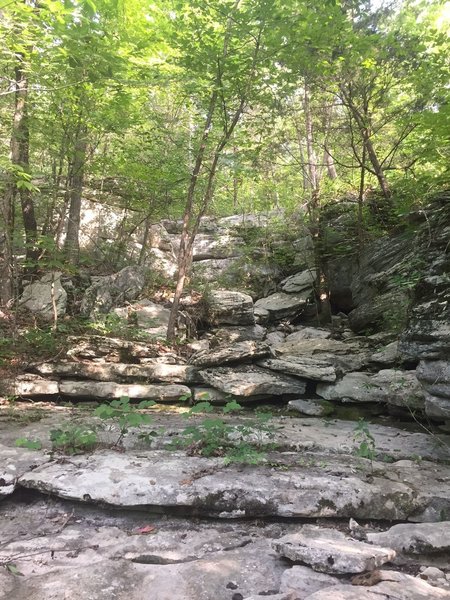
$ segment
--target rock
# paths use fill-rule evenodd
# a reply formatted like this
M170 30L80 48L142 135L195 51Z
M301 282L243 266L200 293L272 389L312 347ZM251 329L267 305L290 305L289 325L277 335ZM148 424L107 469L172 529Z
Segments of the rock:
M103 382L64 380L59 383L59 394L71 397L82 397L108 399L127 397L131 399L143 399L154 400L158 402L176 402L180 400L180 397L190 397L191 393L190 389L184 385L142 384L118 384L114 382Z
M394 341L385 346L385 347L378 350L370 356L370 361L375 364L389 367L395 365L399 362L400 357L398 347L398 341Z
M400 552L408 554L426 554L444 552L450 552L450 520L438 523L429 523L401 524L395 525L385 532L377 533L368 533L367 536L368 541L375 544L386 545Z
M349 313L349 323L352 330L356 332L362 332L375 329L381 329L399 333L403 330L407 322L407 317L410 300L409 295L400 289L387 292L387 293L378 295L368 302L360 305Z
M166 229L163 224L159 223L150 225L148 232L147 245L151 248L155 248L167 252L173 252L173 249L171 237Z
M270 315L269 311L260 307L255 306L254 309L254 314L256 323L263 324L267 324L270 320Z
M227 233L219 234L211 234L199 233L195 238L193 249L193 261L195 262L210 259L220 259L237 257L241 255L244 244L244 240L240 237L233 236Z
M242 362L248 362L253 360L257 360L269 354L269 347L265 344L261 342L249 341L238 342L228 346L222 346L211 350L201 351L194 354L189 360L190 364L201 367L205 367L218 366L231 363Z
M207 306L207 314L209 323L213 325L253 325L255 321L253 310L253 300L249 295L233 291L228 291L217 290L210 291L204 300Z
M160 351L159 347L150 343L137 342L123 339L96 335L88 335L84 336L69 336L67 342L68 349L66 353L69 358L83 359L98 361L132 363L140 362L143 359L158 359ZM160 362L169 362L167 352Z
M336 384L328 384L322 383L317 386L316 393L327 400L334 400L358 402L376 402L413 409L424 407L424 397L423 392L414 372L390 370L383 370L374 375L360 372L348 373Z
M423 600L450 600L450 595L448 591L432 586L426 582L402 573L391 571L379 571L382 581L370 587L361 587L353 585L340 584L332 587L321 590L307 597L307 600Z
M0 499L12 494L16 488L19 477L25 473L31 471L38 466L44 464L50 460L49 456L37 452L26 448L16 447L12 448L0 444Z
M331 336L331 331L326 329L322 329L317 327L301 327L300 329L291 334L287 336L286 341L288 343L294 343L298 341L310 339L329 339Z
M285 355L280 359L265 359L258 361L258 365L271 370L280 372L315 381L320 381L333 382L337 379L335 369L324 361L308 357L302 357Z
M37 364L34 368L39 374L45 376L90 379L98 381L137 381L141 380L171 383L197 383L202 381L195 366L161 363L145 365L118 363L94 363L89 361L61 362Z
M301 292L305 290L313 291L317 279L317 275L315 271L310 270L306 270L291 276L283 280L280 285L283 292L290 293L297 293Z
M45 275L38 281L25 286L22 294L19 300L19 306L26 309L48 321L54 320L56 311L57 318L65 315L67 303L67 293L62 285L61 278L62 274L59 272L52 272Z
M213 342L221 344L249 341L262 341L266 334L266 329L260 325L252 325L254 326L231 327L217 329L212 331L213 337Z
M166 279L173 279L177 271L177 262L173 251L167 251L156 248L149 248L146 253L145 266L148 268L150 276L159 277Z
M114 309L114 313L120 317L127 320L131 324L138 327L140 331L147 333L150 337L165 338L171 310L144 298L138 303L119 308Z
M109 276L101 277L97 277L95 282L86 290L82 300L80 310L83 315L94 317L97 313L108 313L116 306L121 304L126 301L131 302L136 299L143 289L145 284L145 271L142 267L134 266L130 266L124 268L116 274Z
M236 263L238 259L236 258L225 258L221 259L208 259L195 262L193 264L192 270L197 280L199 280L204 283L208 283L215 284L219 279L223 285L231 285L233 277L230 273L232 268Z
M425 413L428 417L438 419L450 420L450 402L448 398L439 397L426 394L425 397Z
M288 407L293 410L302 414L310 416L328 416L333 413L335 409L334 409L333 405L325 400L309 400L300 399L296 400L292 400L288 402Z
M283 292L278 292L267 297L256 300L255 307L259 309L261 308L268 311L272 320L279 320L285 318L293 318L299 316L304 310L311 295L311 290L307 290L296 294L287 294Z
M211 387L195 387L191 389L192 393L192 398L194 403L205 402L209 402L214 405L225 405L230 400L230 396L219 390L215 389Z
M370 476L370 466L361 469L363 462L342 455L327 461L324 469L322 460L307 466L300 466L298 458L293 457L289 468L282 469L254 466L248 469L238 465L224 466L223 460L191 456L187 457L185 453L159 450L142 450L125 454L100 449L91 455L74 456L66 463L52 462L27 472L20 477L19 485L63 498L113 506L144 509L174 507L187 513L224 518L256 517L331 517L396 520L425 518L429 521L439 521L442 512L449 513L450 505L448 490L450 471L447 467L422 468L415 463L414 468L374 463L374 475Z
M58 381L48 380L38 376L30 374L26 374L24 375L19 375L12 379L3 379L0 383L0 391L3 395L21 397L34 397L52 395L58 394Z
M238 396L246 397L261 396L273 396L290 395L294 394L301 395L305 392L306 386L305 382L291 377L276 374L260 367L250 366L241 366L243 367L216 368L206 369L199 372L206 383L226 393Z
M295 341L287 342L277 345L274 349L274 354L279 358L284 358L284 356L311 357L334 367L338 373L345 373L349 371L353 371L363 368L369 361L369 355L367 351L362 348L360 344L351 340L345 342L329 339L319 339L302 339Z
M340 583L339 579L323 573L319 573L308 567L304 566L295 565L285 570L282 576L280 586L280 592L289 593L293 593L294 597L304 599L317 591Z
M265 340L270 346L274 346L275 347L280 344L284 342L286 338L286 334L280 331L272 331L267 334Z
M374 569L394 559L396 555L395 551L389 548L376 547L366 543L350 539L338 530L327 529L311 525L306 525L301 528L300 532L283 537L272 544L275 550L280 554L293 561L298 561L311 566L315 571L334 574L360 573Z
M425 389L430 395L441 396L449 399L449 406L450 404L450 361L442 360L437 360L433 361L427 360L421 360L416 370L416 374L417 378Z

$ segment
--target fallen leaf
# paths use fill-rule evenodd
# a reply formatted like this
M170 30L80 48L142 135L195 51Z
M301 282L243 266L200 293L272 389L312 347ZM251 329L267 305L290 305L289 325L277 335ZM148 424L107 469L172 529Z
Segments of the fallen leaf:
M142 527L136 529L135 533L138 534L142 535L144 534L155 533L156 531L156 527L152 525L146 525Z

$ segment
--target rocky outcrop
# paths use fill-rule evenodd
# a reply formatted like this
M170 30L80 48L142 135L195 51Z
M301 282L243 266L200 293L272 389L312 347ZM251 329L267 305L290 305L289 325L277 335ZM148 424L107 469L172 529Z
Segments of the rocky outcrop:
M253 310L253 301L250 295L238 292L218 290L209 292L204 301L206 305L206 313L208 321L211 325L232 325L236 326L247 325L253 325L255 321Z
M66 311L67 301L67 293L62 284L61 278L62 274L59 272L53 272L45 275L39 280L24 287L23 292L19 300L19 306L26 309L35 314L48 321L53 320L64 315Z
M368 533L367 538L370 543L385 545L398 551L408 554L433 554L437 553L450 552L450 521L446 521L439 523L431 523L399 524L395 525L385 532L375 533Z
M220 366L226 364L234 363L251 362L263 358L269 354L269 347L265 344L261 342L247 341L243 341L228 346L222 346L212 350L200 351L191 356L190 360L190 364L200 367Z
M133 399L142 399L151 400L159 402L175 402L180 400L180 398L190 398L191 392L187 386L180 385L146 384L119 384L115 382L80 381L76 380L64 380L59 383L59 391L61 395L69 397L82 398L112 399L126 397Z

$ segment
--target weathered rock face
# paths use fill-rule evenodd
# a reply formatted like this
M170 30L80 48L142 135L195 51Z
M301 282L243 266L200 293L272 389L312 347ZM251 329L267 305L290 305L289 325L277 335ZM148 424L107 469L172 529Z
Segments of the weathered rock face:
M307 357L302 357L285 355L280 359L264 359L259 361L258 365L271 370L280 372L315 381L322 381L333 382L337 379L335 369L326 362L318 359Z
M316 390L319 395L328 400L340 400L358 402L381 402L397 406L414 409L424 407L424 394L414 372L390 370L382 370L374 375L362 372L348 373L336 384L319 384Z
M62 316L66 313L67 299L67 293L62 285L61 278L62 274L58 272L48 273L39 280L25 287L22 295L19 300L19 306L25 308L31 312L49 321L55 319L55 311L58 318Z
M255 326L228 327L224 327L212 331L211 345L217 345L228 344L246 341L262 341L266 334L266 329L260 325L253 325Z
M325 400L315 400L300 399L296 400L292 400L288 402L288 407L293 410L302 414L312 416L327 416L333 413L334 409L333 405L329 402Z
M16 487L19 477L25 473L32 470L37 466L45 463L49 460L47 456L25 448L14 448L5 446L0 443L0 449L1 463L0 470L0 499L13 493Z
M137 363L149 362L156 363L160 362L165 363L175 363L180 361L174 355L171 359L167 353L160 357L159 349L150 343L145 343L97 335L87 336L69 336L67 341L68 345L67 356L71 359L91 360L96 362Z
M130 266L123 269L114 275L96 278L96 280L86 291L81 304L81 312L83 315L94 316L99 313L108 313L116 306L122 304L126 301L130 302L136 299L143 289L145 284L145 271L142 267L134 266Z
M253 300L249 295L238 292L217 290L217 291L210 291L206 300L207 306L207 313L209 322L214 325L253 325L255 321L253 310Z
M305 382L288 376L276 374L268 370L259 367L251 366L240 366L238 367L220 368L200 370L200 374L204 381L213 387L230 394L249 398L254 397L268 397L272 396L277 397L284 395L303 395L306 389Z
M58 394L58 382L53 380L49 380L45 378L30 374L25 374L9 379L5 379L0 382L0 393L7 396L26 397L53 395Z
M334 574L360 573L373 570L387 562L392 561L396 555L395 550L370 545L359 541L352 540L339 531L326 529L310 525L301 528L299 533L288 535L273 543L274 550L293 561L305 563L317 571Z
M111 399L125 397L132 399L143 399L152 400L160 402L176 402L182 397L190 398L191 394L190 388L182 385L134 384L119 384L114 382L81 381L73 380L64 380L59 383L59 394L71 397L83 397L105 399Z
M223 346L210 350L200 351L194 354L189 360L190 364L200 367L204 367L219 366L225 364L241 362L248 362L268 356L269 352L269 347L265 344L261 342L247 341L243 341L227 346Z
M275 320L279 320L287 317L294 318L301 314L306 307L311 294L311 288L308 288L302 292L289 294L282 292L278 292L267 297L257 300L255 304L255 307L264 309L269 312L271 319Z
M312 291L313 290L317 280L317 275L315 271L306 270L291 276L283 280L280 285L283 292L290 293L299 293L308 290Z
M369 302L360 305L349 313L349 323L352 329L357 332L361 332L369 330L380 330L384 329L400 333L406 325L407 319L407 313L410 301L409 295L401 290L393 290L383 294L377 295Z
M375 544L385 545L398 551L408 554L431 554L450 551L450 520L438 523L401 524L395 525L385 532L377 533L368 533L367 536L368 541Z
M120 317L132 323L142 331L153 337L165 338L171 310L144 298L140 302L128 306L114 309L114 313Z

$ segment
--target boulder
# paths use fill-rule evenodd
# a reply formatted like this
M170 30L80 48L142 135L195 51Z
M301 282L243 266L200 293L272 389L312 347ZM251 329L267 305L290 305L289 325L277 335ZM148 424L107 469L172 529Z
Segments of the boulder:
M45 379L36 375L29 374L25 374L9 379L3 379L0 383L0 393L5 396L28 397L37 397L58 394L59 390L57 381Z
M442 360L431 361L429 360L421 360L416 370L416 376L426 391L431 395L440 396L448 399L450 404L450 361Z
M42 376L88 379L99 381L138 381L176 383L194 383L201 382L198 368L189 365L165 363L148 364L144 365L121 363L99 363L88 361L80 361L74 362L61 361L52 363L39 363L33 367Z
M247 341L259 341L263 340L266 334L266 329L260 325L254 325L252 326L230 327L217 329L212 331L212 343L220 344L233 343Z
M280 359L269 358L258 361L258 365L271 370L280 372L315 381L335 382L336 378L336 373L334 367L330 365L325 361L311 357L283 355Z
M295 342L303 340L312 339L329 339L331 336L331 331L317 327L301 327L296 331L290 334L286 338L285 342Z
M213 290L208 293L204 300L206 305L206 309L208 322L212 325L253 325L255 321L253 310L253 301L251 296L240 292L219 290Z
M148 334L149 336L157 338L165 338L171 310L144 298L140 302L123 307L114 309L114 313L120 317L127 320L131 324L139 328L140 331Z
M160 350L158 346L150 343L145 343L97 335L88 335L84 336L69 336L67 340L67 345L68 349L66 353L68 357L83 360L91 360L97 362L110 362L135 363L140 362L145 359L151 359L157 362L171 362L167 353L160 357ZM179 359L174 358L172 362L179 362Z
M283 292L290 293L299 293L305 290L313 291L317 280L317 273L312 270L306 270L291 276L283 280L280 285Z
M276 320L287 318L294 318L300 315L304 310L311 296L311 289L308 289L300 293L292 294L287 294L283 292L279 292L258 300L254 303L256 308L261 308L268 311L271 319Z
M305 399L298 399L296 400L290 400L288 403L288 407L296 412L306 415L311 416L328 416L334 412L334 406L329 402L325 400Z
M395 341L388 344L382 348L373 353L370 357L370 362L375 364L384 366L388 367L396 365L399 362L400 358L398 347L398 341Z
M241 362L247 362L259 359L269 355L269 347L265 344L261 342L249 341L244 341L225 346L221 346L211 350L207 350L196 352L189 360L190 364L200 367L220 366L225 364Z
M306 387L305 382L295 378L277 374L262 368L253 366L242 366L238 367L229 367L205 369L199 372L203 380L211 386L229 394L250 398L256 396L265 396L300 395L304 394Z
M368 533L367 538L369 542L376 544L384 545L406 554L428 554L446 552L450 552L450 520L438 523L431 523L399 524L395 525L385 532L375 533Z
M244 240L240 237L233 236L227 233L219 234L206 234L198 233L195 239L193 249L193 262L202 261L208 259L218 259L231 258L241 255L244 244Z
M183 385L143 384L118 384L114 382L106 382L71 380L64 380L59 383L59 392L62 396L107 399L111 399L125 397L132 399L144 399L153 400L159 402L177 402L182 397L190 398L191 392L189 388Z
M408 294L400 289L395 289L385 293L377 295L371 300L360 305L349 313L349 324L352 330L356 332L361 332L381 329L399 333L403 330L407 322L407 315L410 302L410 298Z
M37 467L49 461L50 457L44 454L38 454L36 451L25 448L17 447L8 447L0 444L0 499L13 493L16 488L19 477Z
M324 588L328 588L332 586L341 583L339 579L326 574L317 572L310 568L305 566L294 565L290 569L286 569L282 575L280 585L280 592L293 594L294 598L298 598L305 599L315 592Z
M349 538L339 531L311 525L307 525L302 527L299 533L287 535L273 542L274 549L280 554L288 559L310 565L315 571L332 574L341 574L360 573L372 570L394 559L396 555L395 551L389 548L378 547Z
M383 370L374 375L368 373L358 372L348 373L336 384L319 383L316 389L317 394L328 400L335 400L355 402L367 402L386 403L392 405L414 409L418 408L423 409L424 405L424 394L414 372L390 370Z
M146 281L144 268L136 266L130 266L124 268L116 274L109 276L96 277L93 284L86 290L82 300L80 310L83 315L93 317L99 313L108 313L115 307L127 301L131 302L137 298L142 291Z
M146 253L145 265L149 272L149 277L160 278L172 280L175 276L178 268L176 258L173 252L156 248L149 248Z
M23 292L19 300L19 306L26 309L48 321L54 320L55 316L60 317L64 315L66 311L67 301L67 293L62 284L61 279L62 274L59 272L52 272L45 275L39 280L24 287Z
M227 274L230 268L236 264L237 258L218 258L216 259L207 259L199 261L193 263L192 271L196 278L197 279L204 283L209 283L213 284L220 280L223 285L230 285L233 278Z
M425 414L429 417L434 419L443 420L450 420L450 399L438 396L434 396L429 394L425 394Z

